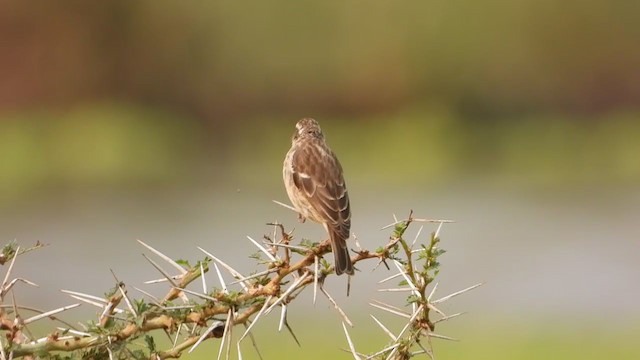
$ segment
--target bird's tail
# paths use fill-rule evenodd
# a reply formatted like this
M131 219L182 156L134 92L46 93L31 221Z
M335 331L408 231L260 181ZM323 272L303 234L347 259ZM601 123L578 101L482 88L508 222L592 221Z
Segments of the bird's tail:
M333 229L328 229L335 261L335 271L338 276L344 273L350 275L354 275L354 269L351 260L348 247L345 239L340 232Z

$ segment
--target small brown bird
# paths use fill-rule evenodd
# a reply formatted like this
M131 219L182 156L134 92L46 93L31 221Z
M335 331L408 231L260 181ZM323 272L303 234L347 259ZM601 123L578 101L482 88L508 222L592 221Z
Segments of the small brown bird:
M327 145L320 127L316 120L309 118L302 118L296 125L296 130L292 138L292 145L284 160L283 173L284 182L287 193L293 205L299 213L299 218L304 222L307 218L319 223L323 224L329 235L335 260L335 270L337 275L344 273L353 275L354 271L346 241L350 236L351 217L349 199L341 165L333 152Z

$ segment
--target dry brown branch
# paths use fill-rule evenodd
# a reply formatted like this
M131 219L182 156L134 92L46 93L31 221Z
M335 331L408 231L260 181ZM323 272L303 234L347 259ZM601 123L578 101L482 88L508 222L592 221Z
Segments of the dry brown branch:
M97 322L87 322L83 332L69 327L57 328L38 340L25 334L27 323L50 317L71 307L53 310L24 322L17 312L22 306L0 305L0 329L5 335L0 347L0 360L45 355L55 358L57 353L76 357L107 358L120 356L157 359L179 358L185 351L191 351L207 338L222 338L219 354L230 355L233 326L245 324L246 330L238 341L237 349L240 353L239 342L247 336L254 325L275 308L281 307L279 329L285 326L296 337L286 320L288 306L303 291L312 285L314 293L319 289L333 304L343 319L343 324L351 324L349 318L322 285L326 277L334 273L332 266L320 259L332 250L329 240L314 243L304 242L293 245L293 238L280 223L270 223L274 232L264 237L265 245L248 238L259 249L258 266L267 268L252 275L243 275L204 249L200 248L207 256L192 266L177 262L146 243L139 243L177 271L177 275L170 274L151 258L144 256L162 277L168 288L164 298L130 299L123 283L116 278L116 285L105 298L73 291L63 291L73 298L101 309ZM374 251L358 248L352 255L353 265L372 259L397 273L381 281L402 281L398 288L382 289L408 295L404 309L414 309L408 313L398 307L374 301L373 307L401 316L408 321L400 333L395 334L374 317L375 322L394 342L375 354L373 358L409 358L418 353L432 354L432 349L420 346L420 339L427 338L451 339L445 336L433 333L436 323L448 320L460 314L446 316L435 305L474 288L475 286L432 301L437 285L427 293L427 289L437 274L438 266L437 257L444 252L437 247L439 238L433 233L428 243L415 249L421 229L412 241L404 240L404 234L414 221L424 222L429 220L412 218L412 214L406 219L392 223L393 233L381 247ZM212 261L222 288L201 294L186 287L201 278L204 291L208 288L203 278ZM158 350L148 333L161 328L173 339L172 348ZM5 274L0 300L14 289L15 280L10 282L12 265ZM11 259L12 263L24 253L16 247L8 250L4 261ZM142 350L128 346L134 339L146 338L147 348ZM345 330L351 354L359 356L349 334L345 325ZM219 271L228 271L237 281L227 284ZM183 300L184 305L173 304L174 300ZM432 319L431 311L437 313L439 318ZM231 291L231 287L240 289Z

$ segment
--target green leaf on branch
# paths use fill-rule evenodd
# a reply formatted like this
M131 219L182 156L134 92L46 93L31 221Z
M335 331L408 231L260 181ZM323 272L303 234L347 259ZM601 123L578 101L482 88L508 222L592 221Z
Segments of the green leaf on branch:
M153 337L149 335L145 335L145 337L144 339L147 345L147 347L151 353L155 353L156 351L156 346L155 341Z
M175 260L176 263L187 268L191 268L191 267L188 261L183 259L179 259Z
M403 235L407 229L409 225L409 222L407 221L403 221L395 225L394 230L393 237L396 239L402 238Z
M316 242L314 242L308 239L304 238L300 241L299 245L303 247L311 248L316 246L320 243Z

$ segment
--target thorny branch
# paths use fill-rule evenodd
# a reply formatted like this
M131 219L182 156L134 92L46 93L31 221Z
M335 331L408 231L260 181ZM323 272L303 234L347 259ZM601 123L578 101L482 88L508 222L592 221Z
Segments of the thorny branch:
M362 249L357 241L352 259L353 265L375 258L389 270L398 272L379 283L395 279L400 281L400 287L380 290L410 293L405 301L413 311L376 301L369 303L374 307L407 319L405 327L396 335L372 315L373 320L393 341L375 354L365 355L357 352L346 326L353 323L322 285L335 269L322 257L331 251L330 240L314 243L305 240L293 245L293 237L281 223L269 223L273 228L272 234L265 235L262 243L247 237L259 250L253 257L264 269L246 277L205 249L199 248L206 256L194 265L177 261L139 240L140 244L177 270L178 275L172 275L149 257L143 255L163 277L147 283L165 282L170 286L165 296L159 299L138 288L148 298L130 299L124 283L115 277L116 285L103 297L67 290L62 291L80 303L49 311L36 311L37 315L26 319L18 313L31 309L15 304L5 304L6 295L15 291L14 286L18 281L35 286L28 280L17 278L9 281L15 260L27 251L41 247L40 243L23 251L14 243L8 244L0 255L0 265L9 263L0 292L0 360L46 356L50 358L108 358L161 359L178 358L186 351L190 352L208 338L221 338L218 360L226 348L226 359L231 349L233 326L245 325L244 331L235 344L241 360L240 342L248 335L256 347L251 331L258 321L277 307L281 309L279 329L286 327L295 339L295 335L287 322L287 305L311 284L314 292L314 304L317 288L332 303L343 319L343 325L350 351L355 359L407 359L422 353L434 358L430 338L453 339L433 332L436 324L461 314L445 315L435 305L474 288L479 284L436 300L432 300L437 284L427 294L427 289L438 274L438 257L445 252L438 247L440 230L445 220L416 219L411 212L406 220L397 221L382 229L393 228L392 234L384 245L374 251ZM65 322L45 336L36 339L27 328L29 324L44 318L60 321L55 315L80 305L82 303L98 307L101 312L96 322L88 321L79 329ZM405 232L416 222L432 222L440 225L426 244L418 244L421 228L412 243L405 238ZM162 329L172 340L171 349L158 350L150 331ZM221 288L208 288L204 274L210 270L210 264L215 269ZM234 283L226 284L219 269L227 270L235 279ZM202 292L186 289L199 278L202 282ZM133 340L145 339L146 348L131 347ZM439 314L435 320L431 312Z

